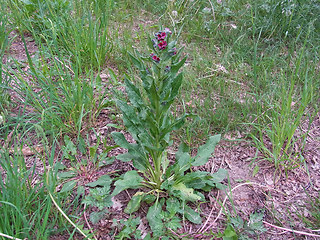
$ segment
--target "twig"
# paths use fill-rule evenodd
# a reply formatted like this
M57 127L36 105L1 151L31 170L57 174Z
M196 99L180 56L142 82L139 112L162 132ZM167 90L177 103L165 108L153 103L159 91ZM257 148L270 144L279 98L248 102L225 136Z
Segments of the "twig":
M14 237L1 233L0 232L0 236L3 237L10 239L19 240L23 240L15 237ZM27 239L26 237L25 239Z
M73 223L69 218L63 211L56 202L50 192L49 191L49 195L54 204L58 210L68 222L82 234L85 238L85 239L92 240L77 226L75 226L77 225Z
M61 61L56 57L55 56L55 60L57 60L59 62L72 72L72 74L76 75L75 74L74 71L67 65Z
M214 220L209 226L205 228L212 214L213 210L213 207L211 210L209 216L206 221L204 225L196 231L199 232L205 232L211 227L214 225L221 215L223 210L223 208L228 198L228 196L227 195L224 199L223 204L222 202L221 208L217 216ZM242 186L249 185L257 185L261 187L268 188L276 191L281 192L281 191L274 189L272 189L267 186L262 185L257 183L251 182L246 182L248 183L243 183L238 185L232 189L231 188L231 192Z
M84 218L88 227L89 227L90 232L92 233L95 240L98 240L94 233L94 232L87 219L85 210L86 208L86 204L84 204Z
M287 228L277 226L272 224L265 221L263 221L263 223L272 227L275 228L282 230L284 230L288 232L292 232L297 234L308 235L306 236L320 237L320 235L309 233L295 230Z

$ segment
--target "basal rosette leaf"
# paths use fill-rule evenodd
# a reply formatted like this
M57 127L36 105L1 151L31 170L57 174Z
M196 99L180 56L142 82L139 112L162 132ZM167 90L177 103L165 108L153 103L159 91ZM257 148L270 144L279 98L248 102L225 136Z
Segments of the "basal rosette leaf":
M211 136L205 144L199 147L198 152L192 164L192 166L200 166L205 164L214 151L215 150L215 146L217 145L221 138L221 137L220 133L219 135Z
M136 189L140 187L143 180L143 178L136 172L138 171L130 171L126 173L121 177L121 178L114 183L115 187L114 192L113 190L112 196L114 196L118 194L122 191L128 189Z
M112 184L112 180L109 175L104 175L102 176L97 180L93 182L91 182L85 185L91 187L104 186L108 186L110 187L111 182Z
M136 211L140 208L141 203L145 196L145 193L143 192L137 192L131 199L128 204L125 210L124 211L125 213L130 214Z
M154 205L149 208L147 215L147 219L149 223L151 229L154 235L154 237L159 237L163 235L165 230L165 227L163 223L161 218L162 204L158 202L157 201Z
M200 224L202 223L202 219L199 213L195 211L187 205L185 205L183 211L183 215L191 222L196 224Z
M202 198L198 195L194 193L194 189L190 188L187 187L184 183L180 182L181 183L174 184L171 189L172 192L173 190L173 194L179 197L181 200L186 201L190 201L194 202L201 199ZM174 193L175 192L177 193Z

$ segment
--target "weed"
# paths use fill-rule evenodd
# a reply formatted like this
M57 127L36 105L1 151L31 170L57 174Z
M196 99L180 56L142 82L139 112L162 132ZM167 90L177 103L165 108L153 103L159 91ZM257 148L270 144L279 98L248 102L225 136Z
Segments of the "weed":
M170 133L182 127L187 114L179 118L175 117L171 112L171 106L178 94L179 89L182 83L183 73L179 71L186 60L186 57L180 60L182 49L176 49L176 40L171 41L171 33L169 28L156 33L154 38L148 38L148 44L151 51L149 59L144 57L138 53L134 56L130 54L131 59L135 66L139 69L142 86L136 86L127 78L125 79L126 91L131 105L119 100L118 105L122 111L124 124L136 142L132 144L127 141L122 133L113 132L112 136L117 144L122 147L128 149L128 153L116 156L123 161L132 160L135 167L142 173L142 178L136 170L126 172L115 184L115 188L112 195L116 195L122 191L130 188L135 189L142 187L148 188L150 192L137 192L128 203L125 213L133 213L139 209L141 202L156 203L149 208L147 217L154 236L162 236L167 230L167 221L177 224L181 221L179 218L171 219L178 212L193 223L200 224L201 220L200 214L185 204L190 201L195 202L201 199L204 200L203 195L195 190L209 190L214 187L219 186L226 172L220 171L214 175L206 172L195 172L191 171L191 166L200 166L206 163L213 152L215 145L220 141L220 135L210 137L206 144L199 148L197 156L193 158L189 155L189 147L183 143L176 154L175 164L171 164L167 156L167 148L172 144L170 140ZM162 192L167 192L174 200L174 214L162 213L162 206L170 204L170 199L161 198ZM175 230L178 225L171 225Z

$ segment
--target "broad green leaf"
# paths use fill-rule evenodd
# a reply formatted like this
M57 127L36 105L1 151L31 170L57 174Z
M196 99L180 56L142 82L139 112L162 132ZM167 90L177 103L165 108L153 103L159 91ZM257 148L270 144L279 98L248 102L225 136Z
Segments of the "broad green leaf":
M158 202L157 201L154 205L149 208L147 215L147 219L149 223L151 229L155 236L158 237L162 236L164 232L164 228L165 228L161 218L162 204L161 204Z
M232 217L230 221L235 228L238 229L242 229L244 226L244 222L242 218L238 216L236 217Z
M143 199L143 201L149 204L154 203L156 200L156 196L149 194L147 195L145 195Z
M193 164L192 162L192 166L200 166L205 164L208 160L210 156L211 156L215 149L215 147L220 140L221 136L222 135L214 135L216 136L211 136L205 144L199 147L197 155L195 158Z
M60 191L60 193L68 192L72 190L76 185L77 181L76 183L76 180L71 180L73 181L69 181L65 183Z
M125 138L123 134L119 132L112 132L111 135L113 138L113 139L116 143L118 145L123 148L128 149L130 148L130 144L129 143Z
M110 186L108 185L101 187L96 187L92 189L90 189L90 193L84 197L86 198L81 202L84 204L85 204L98 207L101 210L106 208L112 206L113 203L111 198L110 191Z
M180 228L181 228L181 223L180 225L181 219L179 217L175 216L173 216L168 222L166 225L166 227L174 231Z
M197 171L193 172L190 172L183 176L183 182L189 187L195 189L203 189L208 183L208 179L209 177L207 172ZM215 185L213 184L212 184L213 186Z
M175 155L176 155L176 158L179 159L183 153L189 153L190 149L188 145L184 142L183 141L180 145L178 150Z
M181 205L178 199L176 198L170 198L166 200L166 209L170 214L172 216L176 214L181 209Z
M124 211L125 213L130 214L136 211L140 208L141 201L142 201L145 195L145 193L141 192L137 192L132 198L129 202L125 210Z
M116 156L116 159L121 160L119 161L127 162L132 160L133 158L131 154L129 153L123 153L125 154L120 154Z
M212 179L211 180L215 183L220 183L227 177L228 173L228 171L224 169L220 168L216 173L211 174Z
M180 87L181 87L182 82L183 78L183 74L181 73L174 79L173 80L171 87L171 94L169 100L172 100L178 95Z
M136 189L140 187L143 179L136 171L129 171L122 176L122 179L118 180L114 183L115 187L114 192L113 190L112 196L114 196L118 194L122 191L130 188L131 189Z
M179 193L180 196L183 201L196 201L201 199L201 197L194 193L194 189L186 187L185 184L181 183L176 184L172 186L172 190L181 192Z
M97 181L86 184L86 186L92 187L101 186L108 186L109 184L109 187L112 182L112 180L109 175L104 175L100 177Z
M138 168L139 170L143 170L146 169L146 165L148 162L147 158L146 160L142 149L140 149L139 145L135 144L131 144L127 141L122 133L116 132L112 132L111 134L113 138L117 145L121 146L120 147L128 149L130 155L131 155L131 159L133 160L134 166ZM130 156L128 155L120 155L120 159L123 158L121 159L127 160Z
M231 225L228 225L223 234L223 240L237 240L238 238L237 234Z
M175 173L177 174L181 174L183 173L191 167L190 161L191 163L191 158L189 154L190 153L183 152L176 161Z
M199 213L195 211L187 205L185 205L184 208L184 215L187 219L193 223L197 224L201 224L202 222L202 221L201 217Z
M185 58L184 58L179 62L171 66L171 72L173 75L174 76L184 64L187 58L186 56Z
M75 177L74 176L77 174L73 171L69 171L67 172L58 172L57 176L59 179L63 179Z
M110 157L105 157L101 156L100 158L99 156L99 162L98 166L100 167L108 165L113 163L115 159L115 158L114 156Z
M97 150L98 149L94 146L95 147L89 147L89 154L91 159L94 158Z

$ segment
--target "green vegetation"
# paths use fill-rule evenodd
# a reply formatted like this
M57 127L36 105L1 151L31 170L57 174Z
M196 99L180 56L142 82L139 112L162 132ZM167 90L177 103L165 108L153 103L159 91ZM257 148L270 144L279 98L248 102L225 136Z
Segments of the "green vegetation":
M0 0L0 239L47 239L61 233L76 239L79 233L93 240L96 234L107 234L116 239L186 239L200 237L236 239L265 233L262 221L267 212L252 213L247 220L237 214L231 198L233 213L221 204L226 219L219 222L221 228L203 232L207 223L202 219L207 215L202 206L212 200L211 191L223 192L227 171L218 167L211 171L206 170L216 146L227 139L241 138L256 149L254 175L260 176L260 163L269 163L275 176L286 177L291 170L302 169L309 173L304 151L310 128L319 111L320 3L316 0L240 0L216 1L208 0L145 1L91 0ZM309 216L300 215L301 221L312 228L319 226L319 197L309 194L308 201ZM107 233L98 233L98 222L105 219L113 223ZM126 194L130 197L124 207L115 206L118 198ZM194 232L188 231L187 226L193 226Z

